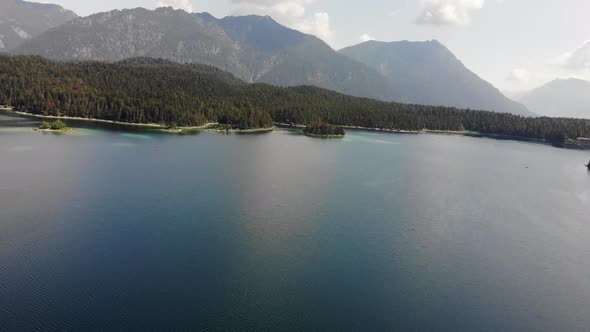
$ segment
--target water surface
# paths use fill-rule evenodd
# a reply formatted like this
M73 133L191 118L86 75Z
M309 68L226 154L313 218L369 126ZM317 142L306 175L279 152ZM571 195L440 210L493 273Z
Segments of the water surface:
M583 165L590 157L588 153L529 143L442 135L406 135L353 131L343 140L312 139L284 129L262 135L230 135L205 132L188 137L141 131L103 130L89 124L72 134L58 135L33 132L36 121L0 114L0 330L130 330L362 330L535 331L586 330L590 324L590 175Z

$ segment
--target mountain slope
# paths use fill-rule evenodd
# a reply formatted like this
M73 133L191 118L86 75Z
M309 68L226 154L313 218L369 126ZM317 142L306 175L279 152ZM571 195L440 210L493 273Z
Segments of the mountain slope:
M182 63L200 63L214 66L241 76L245 71L238 60L238 48L219 26L193 16L183 11L170 8L161 8L153 11L140 8L135 9L117 10L96 14L83 18L78 18L47 32L16 49L15 53L40 55L51 59L66 60L83 60L116 61L132 57L146 57L163 58Z
M162 58L182 63L200 63L214 66L229 72L248 82L260 82L283 86L312 85L354 95L386 100L391 98L384 79L375 70L339 54L318 38L282 26L269 17L251 16L217 19L207 14L191 14L170 8L161 8L154 11L138 8L97 14L73 20L42 35L19 47L15 52L19 54L33 54L59 60L84 60L117 61L131 57L149 57Z
M10 50L18 46L24 42L52 28L63 24L76 17L76 14L57 5L35 3L18 0L0 0L0 51Z
M255 74L251 81L271 84L281 86L312 85L352 95L385 100L395 100L395 95L386 81L373 69L338 53L317 37L284 27L269 17L253 16L243 16L241 17L228 17L218 20L218 24L244 49L242 60L250 66Z
M590 118L590 82L577 79L557 79L539 88L527 93L520 97L520 101L533 111L540 115L558 117Z
M348 56L373 68L389 79L395 90L404 102L444 105L466 108L488 110L530 116L531 114L525 107L507 98L497 89L466 68L448 49L437 41L419 42L410 42L406 41L389 43L371 41L340 50L341 54Z
M450 106L528 115L526 108L506 98L496 89L469 71L443 46L436 42L426 43L367 43L337 52L319 38L283 26L267 16L246 16L218 19L206 13L192 14L170 8L161 8L154 11L138 8L97 14L84 18L77 18L30 41L15 50L16 54L33 54L59 60L84 60L117 61L132 57L148 57L161 58L181 63L200 63L217 67L249 83L266 83L279 86L311 85L355 96L388 101L400 101L412 103Z

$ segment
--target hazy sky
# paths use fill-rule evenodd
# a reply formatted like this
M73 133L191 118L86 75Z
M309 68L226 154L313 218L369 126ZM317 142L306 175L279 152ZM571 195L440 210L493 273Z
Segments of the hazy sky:
M218 17L243 14L269 14L281 23L318 36L337 49L371 39L385 41L437 39L447 46L469 68L502 90L515 91L532 88L558 77L575 77L590 79L590 1L585 0L353 0L102 0L48 0L40 2L57 3L82 15L119 8L145 7L150 8L167 5L195 12L207 11Z

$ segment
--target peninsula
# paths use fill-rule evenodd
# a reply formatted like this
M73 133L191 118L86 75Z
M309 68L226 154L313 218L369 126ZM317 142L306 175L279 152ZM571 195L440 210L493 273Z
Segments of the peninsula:
M329 138L341 138L345 136L345 130L340 126L335 126L318 120L311 123L304 128L303 131L306 135L314 137Z

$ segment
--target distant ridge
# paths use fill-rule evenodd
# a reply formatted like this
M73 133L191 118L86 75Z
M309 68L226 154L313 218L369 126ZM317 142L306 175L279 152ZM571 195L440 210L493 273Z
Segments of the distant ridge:
M37 3L18 0L0 0L0 52L4 52L8 50L16 48L24 42L31 39L52 28L63 24L78 16L73 12L65 9L58 5Z
M505 97L500 91L465 67L446 47L436 40L422 42L387 42L370 41L340 50L340 52L373 68L389 80L395 90L401 97L400 101L415 103L452 106L461 108L482 109L528 116L534 115L526 107Z
M519 100L532 110L540 115L556 117L569 117L590 119L590 82L578 79L571 78L569 79L556 79L540 87L521 96Z
M232 16L219 19L207 13L191 14L169 7L150 10L140 8L112 11L75 19L32 39L15 50L16 54L33 54L59 60L95 60L112 62L131 57L145 57L162 58L181 63L200 63L213 66L229 72L245 82L289 86L310 85L354 96L383 100L456 107L531 115L525 107L506 98L499 91L464 67L457 58L438 42L418 43L385 43L369 42L337 52L319 38L282 26L268 16Z

